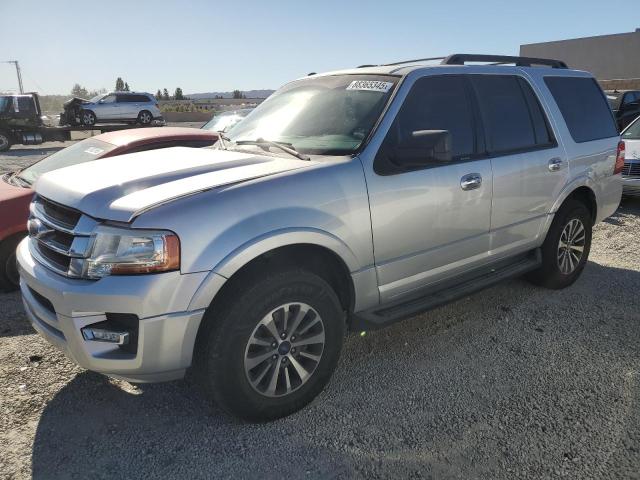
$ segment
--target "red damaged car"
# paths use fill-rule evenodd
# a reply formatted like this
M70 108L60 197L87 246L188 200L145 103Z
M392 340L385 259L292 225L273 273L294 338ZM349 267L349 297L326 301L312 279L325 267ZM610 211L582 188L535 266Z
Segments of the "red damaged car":
M211 145L217 141L218 135L214 130L172 127L161 128L144 128L123 130L106 133L82 140L47 157L31 166L17 172L3 175L0 180L0 290L11 290L18 287L19 279L15 261L15 249L20 240L27 234L26 227L29 211L29 206L33 192L31 188L39 176L49 171L85 162L129 153L177 146L202 147Z

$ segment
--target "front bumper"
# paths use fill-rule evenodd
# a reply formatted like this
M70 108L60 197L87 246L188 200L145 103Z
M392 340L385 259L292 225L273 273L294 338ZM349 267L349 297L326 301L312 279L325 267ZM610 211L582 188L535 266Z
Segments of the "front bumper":
M640 177L623 177L623 195L636 196L640 196Z
M107 277L97 281L70 279L55 273L36 262L31 254L28 237L19 244L17 255L21 290L26 313L34 328L48 341L63 351L71 359L82 367L111 376L135 382L155 382L181 378L191 363L197 332L205 309L187 311L188 304L208 272L181 275L179 272L135 276ZM112 344L85 340L81 332L82 327L107 320L107 313L124 313L136 315L139 319L137 353L129 353Z

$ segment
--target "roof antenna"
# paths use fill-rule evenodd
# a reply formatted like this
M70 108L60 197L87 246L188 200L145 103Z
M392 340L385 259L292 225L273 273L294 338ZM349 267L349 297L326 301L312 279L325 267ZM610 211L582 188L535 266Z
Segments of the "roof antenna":
M311 72L306 76L311 76L316 75L316 72Z

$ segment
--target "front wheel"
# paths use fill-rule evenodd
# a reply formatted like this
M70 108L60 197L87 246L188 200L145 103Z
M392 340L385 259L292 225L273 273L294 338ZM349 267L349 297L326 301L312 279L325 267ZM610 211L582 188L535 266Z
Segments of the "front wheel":
M0 290L7 291L17 290L19 287L19 277L16 260L16 249L21 240L24 238L24 235L16 235L2 241L0 244Z
M96 120L96 115L91 111L86 110L82 112L81 119L83 125L87 126L91 126L95 125L97 118Z
M564 288L574 283L580 275L586 264L590 250L592 235L592 221L590 212L583 203L570 199L558 210L542 247L542 264L538 269L528 274L527 279L535 284L549 288L556 289Z
M248 421L267 421L294 413L312 401L322 390L330 379L338 361L345 332L344 314L336 294L324 280L312 273L301 270L285 270L243 282L240 288L225 295L224 305L216 305L204 320L206 324L197 351L199 373L206 389L218 404L228 412Z
M4 132L5 131L0 131L0 152L8 151L10 149L11 145L11 139L8 133Z

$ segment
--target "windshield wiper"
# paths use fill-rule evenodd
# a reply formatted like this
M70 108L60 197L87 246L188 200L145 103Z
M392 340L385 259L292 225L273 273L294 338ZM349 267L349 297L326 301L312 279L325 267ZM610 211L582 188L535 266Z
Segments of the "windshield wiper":
M32 186L32 182L29 181L19 176L19 173L23 170L21 169L13 174L9 179L15 183L13 184L18 183L18 186L26 187L28 188Z
M267 146L272 146L278 148L295 157L306 161L310 161L309 157L299 152L295 149L291 143L281 142L266 140L262 138L258 138L257 140L241 140L233 143L240 145L255 145L264 147Z
M218 135L218 139L220 142L221 147L225 150L227 150L226 141L230 141L230 139L225 135L224 131L220 130L222 131L216 131L216 132Z

